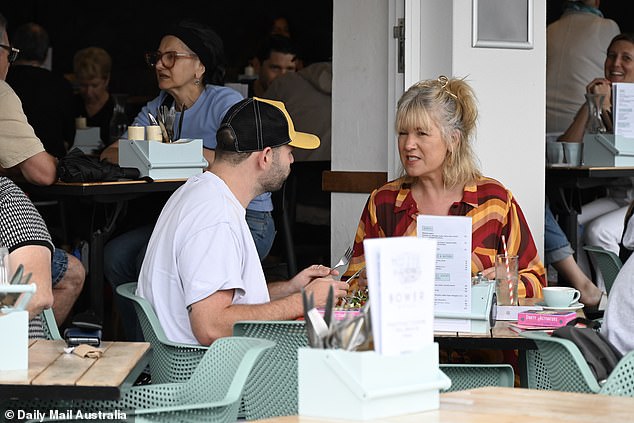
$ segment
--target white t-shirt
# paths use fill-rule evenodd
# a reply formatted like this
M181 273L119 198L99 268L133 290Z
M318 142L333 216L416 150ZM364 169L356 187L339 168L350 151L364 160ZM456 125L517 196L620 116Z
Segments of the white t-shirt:
M147 299L153 306L167 337L174 342L198 344L191 328L187 307L209 296L219 290L235 289L233 304L261 304L270 300L264 275L254 241L245 219L245 210L224 182L212 173L206 172L191 178L171 196L162 211L148 245L138 283L137 294Z

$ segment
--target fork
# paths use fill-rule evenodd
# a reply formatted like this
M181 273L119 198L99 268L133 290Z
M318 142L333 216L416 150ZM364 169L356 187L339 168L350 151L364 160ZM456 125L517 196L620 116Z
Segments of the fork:
M332 269L336 269L340 267L348 265L349 262L352 256L353 249L351 245L345 252L344 254L339 260L332 268Z

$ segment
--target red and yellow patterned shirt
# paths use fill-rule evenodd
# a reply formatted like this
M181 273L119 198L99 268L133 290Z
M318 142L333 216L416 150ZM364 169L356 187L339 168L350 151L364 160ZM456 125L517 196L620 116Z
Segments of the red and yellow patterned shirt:
M539 256L526 220L512 193L496 180L483 177L473 184L465 186L462 200L450 206L449 215L472 217L472 247L471 270L472 276L478 272L494 266L495 255L503 253L502 235L506 237L508 253L519 257L519 276L518 297L542 297L542 286L546 286L545 270ZM417 227L416 219L419 214L417 205L410 191L410 185L401 178L388 183L371 194L362 215L356 232L353 255L345 276L350 275L365 265L363 242L364 238L394 237L399 236L416 236Z

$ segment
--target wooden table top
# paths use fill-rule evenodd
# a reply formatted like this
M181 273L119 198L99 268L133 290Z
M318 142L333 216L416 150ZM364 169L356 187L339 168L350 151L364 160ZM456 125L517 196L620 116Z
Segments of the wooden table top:
M0 373L0 398L25 398L70 399L119 399L123 388L131 385L149 361L150 344L145 342L102 342L100 348L104 352L100 358L84 358L74 354L64 352L65 342L60 340L31 340L28 351L29 355L29 368L25 371L9 371Z
M437 422L484 423L543 423L558 423L567 422L586 423L631 421L634 408L634 398L614 397L595 394L586 394L512 388L489 387L471 390L440 394L440 409L419 413L364 421L367 422L402 423L433 423ZM257 421L261 423L327 423L350 422L350 420L314 418L295 416L285 416Z

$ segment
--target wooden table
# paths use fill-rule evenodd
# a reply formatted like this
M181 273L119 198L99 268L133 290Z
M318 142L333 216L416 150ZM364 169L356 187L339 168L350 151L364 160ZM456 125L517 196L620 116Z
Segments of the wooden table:
M568 166L556 166L548 165L546 169L546 193L550 201L552 210L558 217L559 223L574 249L577 244L577 233L578 221L577 217L581 210L582 203L581 198L581 192L586 189L599 187L603 187L607 184L620 178L634 177L634 167L630 167Z
M526 350L536 350L537 346L532 340L523 337L510 328L511 321L497 321L494 327L487 334L480 334L468 332L435 332L434 336L436 341L441 348L470 350L479 349L508 350L518 350L518 361L520 382L522 387L528 387L528 374ZM534 305L544 299L539 298L520 298L520 305ZM585 315L582 310L576 311L581 318Z
M88 276L90 283L90 296L91 308L98 316L103 317L103 247L114 231L118 220L121 216L128 201L148 194L157 193L173 192L184 183L187 179L175 179L173 180L156 180L152 182L141 180L106 182L70 183L58 182L50 186L37 186L22 182L18 182L20 186L25 192L36 195L40 198L62 200L70 198L84 198L96 204L109 204L113 206L112 212L108 214L103 227L91 227Z
M364 422L403 423L436 423L440 422L465 423L550 423L575 422L579 423L624 422L633 420L634 398L612 397L594 394L586 394L511 388L488 387L471 390L440 394L440 409L414 414L384 418ZM285 416L257 421L261 423L326 423L351 422L349 420L314 418L295 416Z
M82 358L75 354L64 353L65 341L31 340L29 347L29 369L24 371L9 371L0 373L0 399L94 399L115 400L120 399L122 392L130 386L149 362L150 354L150 344L145 342L102 342L101 349L105 351L100 358Z

